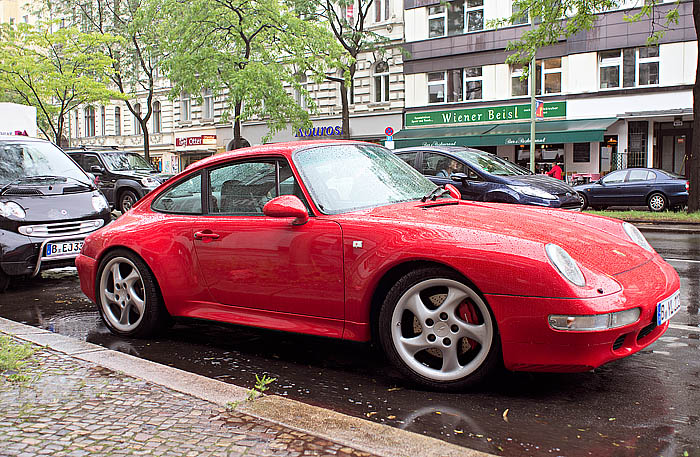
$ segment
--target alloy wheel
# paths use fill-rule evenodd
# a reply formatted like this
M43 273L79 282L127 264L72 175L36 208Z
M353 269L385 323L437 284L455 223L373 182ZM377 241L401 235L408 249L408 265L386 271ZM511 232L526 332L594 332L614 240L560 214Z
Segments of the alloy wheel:
M137 328L144 316L146 304L146 296L142 277L136 265L130 260L124 257L115 257L109 261L102 271L99 288L101 309L104 317L112 327L123 332L128 332Z

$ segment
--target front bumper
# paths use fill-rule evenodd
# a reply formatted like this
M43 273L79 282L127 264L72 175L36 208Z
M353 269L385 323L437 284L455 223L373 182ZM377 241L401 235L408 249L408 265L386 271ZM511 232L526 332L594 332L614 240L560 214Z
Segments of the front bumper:
M656 304L673 294L680 286L678 275L673 268L661 259L657 258L629 271L613 276L623 288L620 292L592 299L572 299L486 295L498 322L502 343L505 368L516 371L571 372L587 371L609 362L634 354L657 340L666 330L669 324L656 325ZM557 331L549 326L547 318L550 314L579 315L608 313L635 307L641 308L640 318L636 323L613 329L597 331Z

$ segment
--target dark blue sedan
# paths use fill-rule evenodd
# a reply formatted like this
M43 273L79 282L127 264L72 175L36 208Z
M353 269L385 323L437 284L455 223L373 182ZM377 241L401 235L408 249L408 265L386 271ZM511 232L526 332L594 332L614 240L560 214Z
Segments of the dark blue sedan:
M687 180L683 177L660 169L638 168L631 168L613 171L601 179L592 183L575 186L574 189L579 193L582 205L584 209L589 206L595 209L603 209L609 206L647 206L652 211L656 212L671 208L681 208L687 205L689 185Z
M399 149L394 151L396 155L438 185L453 184L461 193L463 199L470 200L524 204L579 210L581 203L575 190L563 181L544 175L536 175L516 164L484 151L458 146L428 146Z

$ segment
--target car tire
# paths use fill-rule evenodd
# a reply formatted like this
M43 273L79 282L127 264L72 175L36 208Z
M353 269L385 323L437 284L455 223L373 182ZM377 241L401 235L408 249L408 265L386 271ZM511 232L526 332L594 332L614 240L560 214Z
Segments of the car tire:
M662 211L666 209L668 205L668 201L666 197L662 194L658 192L655 192L650 195L647 200L647 204L651 212L658 212Z
M129 210L138 199L138 197L135 192L129 189L124 189L126 190L121 191L119 195L119 200L118 205L120 212L124 213Z
M581 203L581 210L584 210L588 208L588 200L585 194L579 192L578 195L579 200Z
M109 329L117 335L141 338L151 336L166 326L171 319L163 304L155 277L143 260L133 253L125 250L115 250L106 256L100 263L96 280L96 299L98 309L103 320Z
M378 325L378 335L382 349L391 363L412 381L431 389L444 390L460 390L478 385L502 365L501 346L496 321L484 298L458 274L450 270L437 267L416 269L405 275L390 289L379 312Z

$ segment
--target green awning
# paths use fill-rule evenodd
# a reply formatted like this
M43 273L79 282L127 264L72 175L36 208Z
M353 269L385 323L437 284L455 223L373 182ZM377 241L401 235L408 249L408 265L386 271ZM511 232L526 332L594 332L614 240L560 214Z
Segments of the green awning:
M470 126L455 126L431 128L416 128L404 129L396 133L393 137L395 148L418 146L455 145L476 147L481 146L515 145L530 144L530 122L524 123L489 124ZM536 125L536 142L542 144L593 142L602 142L605 131L619 119L615 118L595 119L538 121Z

